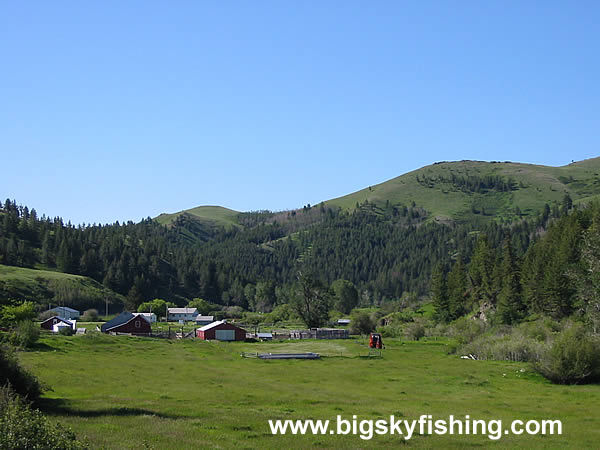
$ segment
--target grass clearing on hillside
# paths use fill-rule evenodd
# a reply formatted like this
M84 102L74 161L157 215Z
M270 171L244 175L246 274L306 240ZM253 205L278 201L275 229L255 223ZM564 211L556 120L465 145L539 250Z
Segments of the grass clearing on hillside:
M0 295L10 298L25 300L36 299L37 302L45 305L49 302L65 304L68 306L82 310L87 309L95 305L103 305L107 297L110 303L122 303L123 297L89 277L64 273L55 271L34 269L12 266L0 265Z
M340 447L382 448L406 443L400 435L375 436L369 442L356 436L308 435L273 436L268 426L268 419L335 419L338 414L345 419L389 419L389 415L416 420L422 413L447 420L449 415L482 419L501 419L506 423L515 419L559 419L563 421L563 436L504 436L497 442L482 436L415 436L405 444L414 448L491 446L510 447L592 448L600 441L600 386L555 386L530 371L527 365L518 363L470 361L449 354L446 341L404 343L387 339L383 359L357 358L357 350L367 353L363 343L352 340L287 342L281 343L224 343L195 340L172 341L146 338L117 337L94 334L70 337L44 337L38 351L20 353L21 361L54 390L45 395L47 412L98 447L113 448L323 448ZM340 353L347 356L308 360L269 361L241 358L241 352L312 352L334 355Z

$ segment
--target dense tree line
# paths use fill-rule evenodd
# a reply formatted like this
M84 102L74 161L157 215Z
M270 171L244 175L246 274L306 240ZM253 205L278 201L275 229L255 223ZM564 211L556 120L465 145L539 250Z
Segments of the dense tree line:
M301 270L316 274L326 286L342 278L358 287L360 303L379 304L388 299L398 298L405 292L421 295L428 293L432 269L438 263L447 266L460 255L467 263L475 247L477 235L473 225L447 226L428 221L425 211L413 205L363 203L352 213L320 205L284 213L258 212L244 215L244 222L253 226L227 229L207 226L187 215L181 215L173 225L163 226L148 218L138 223L75 226L58 218L39 217L35 211L7 199L0 207L0 263L25 267L42 267L90 277L125 297L128 309L136 309L143 302L159 297L183 306L191 298L202 298L212 303L267 312L277 305L291 302L292 288L297 282L297 273ZM531 240L560 209L548 207L535 221L524 221L512 226L511 242L518 258L525 253ZM491 222L484 229L491 246L495 248L503 241L505 228Z
M597 326L600 301L600 285L596 271L600 244L600 206L596 204L575 210L567 198L560 211L561 217L553 221L546 231L537 238L521 254L515 246L514 234L507 230L501 244L490 240L488 235L481 233L469 263L464 265L460 257L449 266L439 265L433 273L431 290L438 321L449 322L467 313L488 314L496 323L515 324L532 315L545 315L559 320L580 312Z

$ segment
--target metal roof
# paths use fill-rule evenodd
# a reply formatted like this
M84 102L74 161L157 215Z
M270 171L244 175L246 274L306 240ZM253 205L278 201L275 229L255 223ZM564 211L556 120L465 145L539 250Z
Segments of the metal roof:
M257 337L260 338L271 338L273 337L272 333L268 332L259 332L258 334L257 332Z
M227 323L224 321L217 321L210 324L209 324L197 329L199 331L206 331L222 324Z
M101 332L105 332L109 331L114 328L125 324L129 322L138 316L133 314L130 312L124 312L107 322L101 326ZM140 315L144 320L148 322L148 320L144 315Z
M168 313L171 314L197 314L197 308L168 308Z
M51 320L56 319L67 324L71 324L77 321L72 321L59 316L54 316L47 319L40 323L45 323Z
M198 321L214 321L214 316L210 316L198 315L195 320Z
M63 306L58 306L54 308L49 311L59 310L63 309L62 310L71 312L75 312L79 313L79 311L75 309L69 307Z

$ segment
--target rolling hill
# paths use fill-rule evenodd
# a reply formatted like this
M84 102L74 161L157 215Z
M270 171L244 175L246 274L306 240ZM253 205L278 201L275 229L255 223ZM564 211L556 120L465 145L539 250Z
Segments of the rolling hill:
M575 202L588 201L600 196L600 158L593 158L564 166L556 167L508 162L489 162L473 161L443 162L430 165L377 185L372 186L351 194L327 201L327 205L350 209L366 202L382 205L389 201L392 204L408 204L412 202L428 211L432 217L441 220L451 220L466 221L479 217L485 217L501 219L515 217L518 211L524 216L533 215L542 209L546 203L562 202L567 193ZM508 190L503 186L498 189L498 182L510 183Z
M97 308L103 312L105 301L122 308L123 297L94 280L88 277L47 270L40 270L20 267L0 265L0 298L28 299L45 306L49 303L55 304L59 303L83 310L90 308Z
M165 225L169 225L175 222L180 216L187 216L201 223L211 226L222 226L226 228L239 227L236 219L239 213L240 212L219 206L201 206L174 213L163 213L154 219L159 223Z
M600 157L556 167L510 162L489 162L465 160L454 162L439 162L405 174L390 180L341 197L323 201L326 206L350 210L369 203L381 208L400 205L409 206L413 204L426 210L430 219L440 222L484 222L492 220L504 221L521 217L533 216L543 209L545 204L562 203L567 193L575 203L588 201L600 197ZM183 215L202 224L211 226L240 227L238 220L239 212L218 206L201 206L171 214L162 214L154 219L161 224L173 224L177 218ZM278 221L285 221L287 214L278 213Z

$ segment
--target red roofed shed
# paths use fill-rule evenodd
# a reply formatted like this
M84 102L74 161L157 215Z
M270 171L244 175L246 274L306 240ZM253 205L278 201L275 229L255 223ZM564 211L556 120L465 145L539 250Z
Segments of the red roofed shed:
M245 340L246 336L246 331L243 329L232 324L221 321L217 321L200 328L196 329L196 337L205 340L237 341Z

